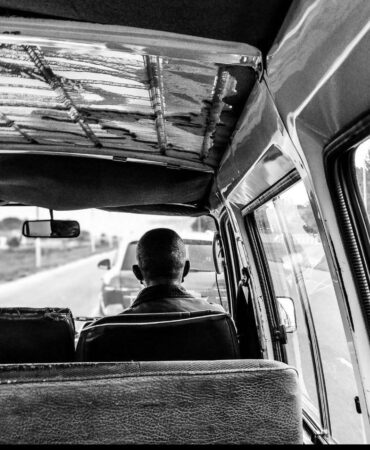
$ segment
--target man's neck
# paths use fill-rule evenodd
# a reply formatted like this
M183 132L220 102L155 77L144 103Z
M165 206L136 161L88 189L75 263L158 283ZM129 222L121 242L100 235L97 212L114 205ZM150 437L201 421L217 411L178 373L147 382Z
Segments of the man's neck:
M145 280L144 283L145 287L151 287L161 285L174 286L179 287L181 286L181 282L178 280L170 280L166 279L162 278L164 279L149 280Z

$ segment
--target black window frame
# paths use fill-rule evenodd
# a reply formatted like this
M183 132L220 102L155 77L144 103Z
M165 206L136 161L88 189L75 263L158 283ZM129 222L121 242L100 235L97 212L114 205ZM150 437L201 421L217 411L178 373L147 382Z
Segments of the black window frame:
M238 277L237 274L240 274L240 263L237 251L235 240L230 237L233 233L231 220L225 208L221 213L219 230L224 254L225 264L224 270L225 274L225 278L228 294L230 315L234 318L235 308L235 301L237 290Z
M242 250L238 244L240 243L240 237L236 228L237 226L229 215L225 207L221 214L220 227L221 237L223 245L225 260L229 270L228 275L228 284L230 291L230 313L234 319L235 324L237 328L241 353L243 358L259 359L263 358L263 339L261 335L261 328L258 318L258 308L254 296L251 280L245 285L245 278L243 258L240 253Z

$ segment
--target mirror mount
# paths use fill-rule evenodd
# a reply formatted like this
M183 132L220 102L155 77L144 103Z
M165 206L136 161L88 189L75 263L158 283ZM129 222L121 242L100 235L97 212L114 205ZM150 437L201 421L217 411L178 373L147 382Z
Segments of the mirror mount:
M99 269L108 270L112 269L111 268L111 262L109 258L108 258L101 260L97 265Z

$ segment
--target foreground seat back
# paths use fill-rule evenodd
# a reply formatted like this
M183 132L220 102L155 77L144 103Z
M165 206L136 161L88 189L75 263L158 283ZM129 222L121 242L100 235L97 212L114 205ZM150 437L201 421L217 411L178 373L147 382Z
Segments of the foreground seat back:
M74 323L71 311L66 308L0 308L0 364L24 363L61 362L74 361L74 336L75 332Z
M0 416L0 429L7 431L0 434L0 444L273 444L293 444L302 442L302 420L298 378L296 370L280 362L261 360L235 360L231 361L201 361L101 363L79 363L23 367L0 366L0 405L3 412Z
M205 311L192 313L127 314L104 318L95 322L82 330L77 347L77 360L82 361L155 361L188 360L210 360L233 359L239 357L239 352L236 331L231 318L228 314Z

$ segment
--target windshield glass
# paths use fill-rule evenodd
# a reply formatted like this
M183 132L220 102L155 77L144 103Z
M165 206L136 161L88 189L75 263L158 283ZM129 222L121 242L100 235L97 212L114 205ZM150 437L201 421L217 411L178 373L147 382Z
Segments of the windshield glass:
M192 269L184 283L184 287L193 293L205 298L210 302L222 304L227 307L223 275L216 277L212 255L212 242L215 226L212 218L205 216L199 218L129 214L108 212L94 209L73 211L54 211L54 220L78 220L81 230L79 238L27 238L22 235L22 225L25 220L50 219L49 210L33 207L6 206L0 208L0 307L69 307L75 317L95 317L119 313L129 306L143 287L135 278L131 269L136 260L136 242L149 229L165 227L175 230L185 241Z
M215 271L212 253L212 241L206 241L204 242L184 239L186 246L187 257L191 263L190 271L213 272ZM136 255L137 241L128 244L121 268L121 270L132 270L132 266L137 263Z
M121 270L132 270L132 266L137 263L136 253L137 245L137 241L129 244L128 245L126 250L121 268Z

